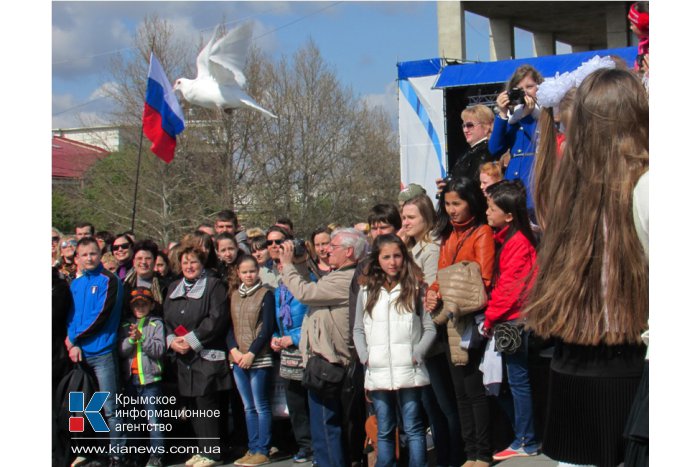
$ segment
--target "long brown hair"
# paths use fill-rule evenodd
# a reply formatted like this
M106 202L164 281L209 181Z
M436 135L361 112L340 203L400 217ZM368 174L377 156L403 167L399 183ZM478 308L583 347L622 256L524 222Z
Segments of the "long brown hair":
M401 289L397 302L397 311L416 312L420 297L423 274L419 266L414 262L402 240L396 234L386 234L379 236L374 240L368 263L367 273L360 280L361 284L367 286L368 292L368 299L364 310L371 316L371 312L378 300L381 289L386 281L386 274L381 268L379 261L379 255L383 246L390 244L398 245L403 257L403 263L397 279Z
M557 152L557 131L554 124L553 108L545 107L541 111L538 121L538 142L534 164L532 186L533 199L537 207L536 215L539 226L543 231L546 227L549 208L548 198L552 183L555 178L559 163L559 158ZM560 121L566 129L570 123L572 108L577 88L571 88L564 95L558 105Z
M546 229L537 258L538 274L524 312L527 327L543 337L556 336L569 343L590 345L640 342L639 334L647 327L648 311L648 264L633 224L632 211L633 190L638 179L648 168L648 98L640 81L628 71L603 69L594 72L585 79L577 92L567 135L567 143L559 168L548 192L549 210Z
M405 202L401 209L401 213L406 205L415 205L426 226L426 230L422 234L420 238L409 238L407 246L412 247L420 241L427 243L434 243L434 232L437 222L437 215L432 201L425 193L421 193Z

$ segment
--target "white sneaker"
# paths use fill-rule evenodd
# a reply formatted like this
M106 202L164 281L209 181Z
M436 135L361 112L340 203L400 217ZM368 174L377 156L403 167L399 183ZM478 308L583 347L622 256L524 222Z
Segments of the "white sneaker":
M190 467L192 467L196 464L201 460L203 459L203 456L199 455L200 454L195 454L195 455L185 462L185 466Z
M223 462L220 460L217 461L203 456L201 456L199 462L195 463L193 467L211 467L219 465L221 465Z

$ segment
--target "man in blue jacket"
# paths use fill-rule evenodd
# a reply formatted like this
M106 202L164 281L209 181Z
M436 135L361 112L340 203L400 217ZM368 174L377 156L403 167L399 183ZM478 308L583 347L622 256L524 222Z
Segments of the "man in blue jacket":
M104 412L110 431L110 465L121 465L123 456L118 450L126 444L122 434L117 431L117 425L121 425L121 419L114 415L117 409L116 394L119 389L119 377L116 347L122 307L123 287L117 277L103 267L101 263L101 252L96 240L91 237L84 237L77 243L76 259L84 274L72 281L70 288L73 298L73 304L68 313L68 332L66 343L70 359L74 362L85 361L94 372L98 383L99 391L108 391L109 395L104 405Z

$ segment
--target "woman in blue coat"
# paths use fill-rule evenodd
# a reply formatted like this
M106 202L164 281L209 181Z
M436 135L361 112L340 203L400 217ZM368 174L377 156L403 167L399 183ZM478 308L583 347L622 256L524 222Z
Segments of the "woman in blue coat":
M505 174L505 179L509 180L520 179L526 187L527 197L527 205L531 219L534 219L534 210L531 192L530 175L533 166L536 144L536 137L539 109L536 104L536 95L538 87L543 81L541 74L531 65L520 65L508 81L506 88L496 99L498 115L494 122L493 129L488 145L489 152L495 157L499 157L509 150L511 155ZM519 98L512 91L517 88L521 91Z

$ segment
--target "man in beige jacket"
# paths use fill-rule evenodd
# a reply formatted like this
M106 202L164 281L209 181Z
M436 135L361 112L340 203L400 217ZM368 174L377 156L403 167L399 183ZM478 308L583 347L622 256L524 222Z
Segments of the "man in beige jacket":
M282 244L280 259L282 266L282 281L297 300L310 307L301 329L300 347L305 365L311 355L321 356L330 362L347 366L350 361L349 345L352 335L349 325L349 294L350 286L358 261L366 251L367 243L363 233L351 228L343 228L334 230L328 247L329 263L333 271L316 282L312 282L305 278L301 268L305 268L304 263L296 263L293 254L293 243L289 241ZM345 467L345 452L342 433L342 406L340 398L325 398L310 390L309 395L309 404L314 460L319 466L338 467Z

